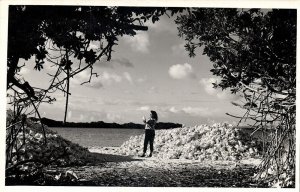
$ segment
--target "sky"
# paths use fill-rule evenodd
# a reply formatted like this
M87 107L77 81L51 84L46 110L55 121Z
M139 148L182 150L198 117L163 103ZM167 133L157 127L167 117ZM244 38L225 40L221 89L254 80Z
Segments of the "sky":
M225 115L226 112L236 115L241 115L242 111L237 107L232 105L230 101L236 101L240 99L238 95L232 95L227 91L213 89L211 84L219 80L209 72L213 65L207 56L202 55L202 48L198 48L196 57L190 58L184 48L185 41L178 36L177 27L174 21L174 17L163 16L156 24L145 23L149 27L148 31L139 32L135 37L126 36L120 37L118 45L114 47L111 62L96 62L93 71L98 73L98 77L94 76L90 84L79 85L89 79L89 71L84 71L71 79L69 105L67 121L72 122L81 122L100 121L122 123L132 122L141 124L143 116L149 117L150 110L155 110L158 114L160 122L171 122L184 124L190 126L220 122L226 122L233 123L238 120ZM46 88L49 84L49 78L45 78L45 74L55 72L50 63L45 63L45 69L41 71L33 71L34 63L32 59L27 61L20 61L25 63L25 67L20 72L25 80L35 87L42 87ZM41 116L62 121L64 117L65 99L63 92L55 92L56 101L52 104L41 104L40 109Z

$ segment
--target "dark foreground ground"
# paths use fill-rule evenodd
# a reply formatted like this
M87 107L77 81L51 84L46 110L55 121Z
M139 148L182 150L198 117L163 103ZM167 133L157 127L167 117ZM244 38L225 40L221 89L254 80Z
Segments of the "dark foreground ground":
M261 161L258 159L247 159L236 162L232 161L200 161L180 159L159 159L154 157L148 158L131 157L118 155L115 154L114 150L94 150L90 165L84 166L79 166L60 168L48 168L46 172L49 177L39 178L42 182L39 184L33 183L29 180L21 183L12 183L7 181L5 185L21 185L72 186L105 186L128 187L244 187L248 188L257 187L268 187L262 182L258 183L251 178L257 172L256 167ZM57 172L63 173L58 176L63 179L52 179L58 177Z
M252 180L252 176L257 172L256 167L261 161L258 159L248 159L237 162L229 161L204 161L204 162L180 159L173 160L169 160L153 158L147 158L129 157L116 155L110 151L96 151L95 156L94 163L88 166L64 168L64 171L70 170L76 175L78 179L74 179L74 182L62 183L53 183L49 185L64 185L87 186L107 186L130 187L248 187L267 187L266 184L257 182ZM103 162L96 161L100 158Z
M106 164L102 166L82 167L74 170L79 178L85 178L77 183L78 185L115 186L147 187L263 187L265 185L254 182L251 178L256 170L252 165L240 164L241 165L218 163L210 164L195 162L178 162L156 163L155 161L150 163L147 161L142 161L122 163L118 163L114 162Z

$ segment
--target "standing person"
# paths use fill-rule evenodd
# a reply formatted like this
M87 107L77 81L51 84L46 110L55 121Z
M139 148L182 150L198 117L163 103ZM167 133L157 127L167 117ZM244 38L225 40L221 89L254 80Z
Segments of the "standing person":
M158 118L157 113L155 111L151 111L150 115L150 119L148 120L147 121L144 117L143 121L145 124L145 137L144 142L143 155L142 153L141 157L145 157L146 152L147 150L147 146L149 142L150 144L150 152L149 157L152 157L153 149L153 145L155 134L155 128Z

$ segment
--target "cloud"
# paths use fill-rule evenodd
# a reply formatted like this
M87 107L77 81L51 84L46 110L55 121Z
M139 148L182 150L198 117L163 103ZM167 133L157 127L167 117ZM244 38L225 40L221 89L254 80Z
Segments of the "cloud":
M97 67L110 68L114 68L114 65L113 64L115 63L111 62L112 60L111 61L107 61L103 60L104 61L100 61L94 64L96 65L93 66Z
M124 36L124 40L129 44L133 51L144 53L148 53L149 52L149 48L150 44L149 37L148 33L144 32L137 32L137 34L136 35L132 37L133 36Z
M124 72L123 74L125 79L129 82L132 83L133 82L132 79L131 75L127 72Z
M179 113L181 111L177 109L173 106L169 109L170 112L175 113Z
M179 64L173 65L169 68L169 72L168 70L170 76L175 79L180 79L191 78L195 78L195 74L194 73L191 65L187 63L183 63L185 64Z
M151 94L158 93L158 91L157 87L153 86L151 87L149 87L151 88L146 91Z
M177 26L174 21L174 18L175 20L176 16L174 16L170 18L168 16L164 15L165 16L160 17L160 20L154 23L153 24L151 20L149 20L144 24L149 27L149 30L153 30L154 32L161 33L170 33L174 35L177 35Z
M112 122L119 121L123 118L118 114L117 114L105 111L100 109L101 110L90 110L92 109L86 110L86 109L84 110L72 109L71 116L68 116L68 119L66 119L70 122L84 122L99 121ZM69 113L67 114L69 115Z
M68 119L71 119L72 117L72 111L68 111L67 116Z
M80 121L81 122L85 121L86 118L84 114L80 114L79 122Z
M133 80L131 76L128 72L124 72L123 75L119 75L114 73L110 73L106 71L105 70L102 74L100 73L98 77L94 76L93 75L90 83L86 83L83 85L88 87L95 88L100 88L106 85L110 85L114 83L119 83L123 82L124 79L131 83L133 82ZM90 71L83 71L80 73L71 80L71 83L74 85L79 85L84 82L88 81L90 77Z
M108 121L113 122L118 122L122 121L122 117L120 115L112 113L107 113L106 117Z
M149 111L150 109L150 107L148 106L144 106L140 107L136 110L141 111Z
M183 107L179 109L173 106L168 110L168 111L174 114L186 114L192 116L198 116L205 117L210 116L216 111L214 110L209 110L208 108L198 107L194 107L186 106L188 107Z
M90 71L84 70L86 71L83 71L78 74L72 79L71 80L71 85L79 85L83 83L84 82L88 81L90 77ZM92 76L91 81L90 83L85 83L84 86L94 88L99 88L103 87L103 84L99 76L97 78L96 76Z
M30 73L30 70L26 67L22 67L19 73L21 76L25 75Z
M128 59L126 58L118 58L110 60L112 61L119 64L119 65L127 67L134 67L133 63Z
M211 111L207 108L196 107L192 107L188 106L190 107L185 107L181 109L187 114L194 116L208 116L212 115L212 111Z
M203 78L200 80L200 84L203 86L205 91L210 95L214 95L218 94L219 91L217 89L213 88L213 83L218 83L222 80L218 77L215 77L211 78Z
M134 66L133 64L129 59L125 58L115 58L117 59L112 59L109 61L105 61L105 60L97 62L96 67L113 68L116 66L114 65L121 65L119 66L129 67L133 68Z
M171 49L174 55L187 55L187 53L184 46L185 46L185 43L184 42L176 45L174 45L172 46Z
M138 83L142 83L146 81L147 79L147 77L140 77L142 78L138 78L137 81Z
M231 94L230 91L226 90L221 91L223 90L213 88L213 84L211 83L218 83L222 80L218 77L214 77L210 78L202 78L199 83L201 84L206 92L207 93L210 95L213 95L220 99L229 100L236 100L240 97L237 95Z
M105 72L102 73L102 75L100 75L100 78L102 82L108 82L106 83L111 84L113 82L117 82L117 83L122 81L122 77L118 75L113 73L109 73L105 71Z

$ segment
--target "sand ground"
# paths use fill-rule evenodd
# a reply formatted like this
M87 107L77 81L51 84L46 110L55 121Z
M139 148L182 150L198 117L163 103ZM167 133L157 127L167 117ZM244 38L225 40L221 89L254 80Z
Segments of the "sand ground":
M167 186L178 187L262 187L264 186L252 180L252 177L256 171L256 166L260 164L261 159L247 159L236 162L230 161L203 161L175 159L160 159L153 157L148 157L144 158L138 157L123 156L116 153L117 148L108 147L104 148L89 148L90 152L94 155L93 163L87 166L77 167L72 167L72 169L79 179L78 185L93 186L104 186L153 187L169 187Z

